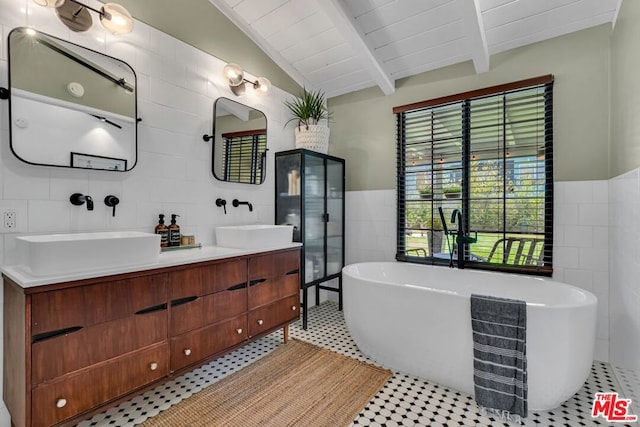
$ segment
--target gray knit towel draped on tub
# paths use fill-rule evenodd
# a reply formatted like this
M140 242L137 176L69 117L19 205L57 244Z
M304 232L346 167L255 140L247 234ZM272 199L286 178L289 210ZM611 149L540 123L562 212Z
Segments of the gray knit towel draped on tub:
M520 422L527 416L527 377L526 354L526 302L524 301L472 294L471 299L471 316L473 336L474 370L474 383L475 399L482 412L511 421Z

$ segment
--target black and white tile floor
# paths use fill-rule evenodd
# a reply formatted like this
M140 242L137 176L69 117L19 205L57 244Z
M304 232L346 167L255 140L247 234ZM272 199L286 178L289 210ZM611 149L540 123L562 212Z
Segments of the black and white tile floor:
M472 397L440 385L397 372L354 420L352 426L428 426L432 427L449 426L511 426L493 418L480 415ZM282 341L282 333L278 331L195 370L80 423L78 427L101 426L134 426L188 397L200 390L262 357L277 347ZM561 407L551 411L530 413L525 426L552 427L606 426L610 424L602 418L591 418L592 399L596 392L621 391L610 366L606 363L594 362L591 375L581 390ZM309 327L305 332L298 321L289 328L291 336L360 360L371 362L359 352L348 332L342 314L334 303L328 302L309 310ZM616 426L640 427L636 424L615 423Z

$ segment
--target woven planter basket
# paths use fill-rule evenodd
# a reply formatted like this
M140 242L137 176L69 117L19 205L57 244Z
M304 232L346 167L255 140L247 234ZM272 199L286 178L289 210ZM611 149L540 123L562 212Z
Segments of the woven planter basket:
M323 125L309 125L308 130L304 125L295 127L295 144L296 148L302 148L322 153L327 155L328 149L330 128Z

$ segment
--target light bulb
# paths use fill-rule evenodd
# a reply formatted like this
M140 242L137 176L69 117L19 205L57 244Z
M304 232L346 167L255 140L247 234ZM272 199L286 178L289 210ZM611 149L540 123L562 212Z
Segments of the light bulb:
M230 86L237 86L243 83L244 74L242 68L238 65L233 63L229 63L224 67L223 72L224 76L228 81Z
M254 85L254 90L255 88L258 94L263 96L267 94L270 90L271 88L271 83L267 78L263 77L258 77Z
M125 34L131 32L133 28L133 19L129 12L121 5L113 3L106 3L101 9L100 21L107 30L114 34Z

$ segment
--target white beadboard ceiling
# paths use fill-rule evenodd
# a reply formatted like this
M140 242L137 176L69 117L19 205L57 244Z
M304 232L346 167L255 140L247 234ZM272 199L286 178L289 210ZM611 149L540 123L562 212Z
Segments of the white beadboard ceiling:
M209 0L243 31L296 81L309 89L320 89L331 97L377 85L387 96L395 91L395 80L464 61L473 61L476 73L487 72L491 66L491 55L511 49L606 23L614 24L622 0Z

